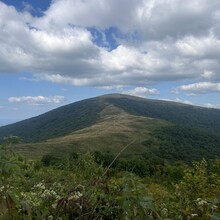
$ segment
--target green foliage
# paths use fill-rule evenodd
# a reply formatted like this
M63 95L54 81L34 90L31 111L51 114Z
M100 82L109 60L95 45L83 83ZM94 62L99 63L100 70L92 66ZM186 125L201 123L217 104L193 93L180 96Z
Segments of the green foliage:
M220 110L216 109L210 109L198 107L170 102L155 100L143 99L125 95L111 95L107 96L103 96L85 100L70 104L56 109L36 117L6 126L0 127L0 140L5 136L11 135L11 134L20 136L26 142L37 142L51 138L64 136L80 129L88 127L100 121L100 113L107 107L105 106L113 105L130 114L164 120L179 125L185 125L196 128L200 128L217 134L220 130Z
M193 162L192 166L187 166L181 163L172 164L168 164L160 158L152 158L140 157L119 161L112 172L108 173L103 165L98 159L107 157L99 153L91 154L90 153L79 155L74 154L62 161L57 159L54 163L47 164L48 157L51 162L49 155L45 155L43 162L27 160L21 156L13 152L13 141L0 148L0 219L12 219L16 220L25 219L61 219L65 220L72 219L106 219L110 220L117 219L137 219L166 220L170 219L177 220L189 219L204 220L218 220L220 213L220 164L219 160L210 161L209 164L204 159L199 162ZM124 168L118 169L124 164Z
M120 159L117 165L117 169L121 171L127 171L135 174L141 177L148 175L150 175L150 170L151 166L148 161L143 159L144 158L138 157L132 157L134 158L126 159Z
M157 143L154 143L159 147L155 148L152 148L149 153L150 157L155 156L166 159L170 161L174 161L181 160L187 163L189 163L194 160L200 160L203 158L210 159L214 159L220 157L220 136L208 133L202 130L197 129L184 126L177 125L173 125L158 129L156 129L152 132L152 136L157 139Z
M183 179L178 186L177 184L176 186L175 203L171 204L176 208L172 209L175 210L171 215L177 215L182 216L186 219L210 219L216 215L215 213L220 211L219 195L215 193L219 191L220 184L219 186L219 177L215 176L215 178L211 178L212 174L208 175L207 163L204 159L200 162L194 162L193 167L186 170Z
M108 154L103 154L99 151L95 151L93 154L96 162L99 164L100 164L105 167L109 166L114 159L114 156L112 154L106 153ZM115 167L117 165L117 161L114 163L113 163L112 167Z
M41 160L42 163L44 163L42 164L46 166L55 165L57 161L58 163L59 159L53 155L49 154L47 154L43 156Z

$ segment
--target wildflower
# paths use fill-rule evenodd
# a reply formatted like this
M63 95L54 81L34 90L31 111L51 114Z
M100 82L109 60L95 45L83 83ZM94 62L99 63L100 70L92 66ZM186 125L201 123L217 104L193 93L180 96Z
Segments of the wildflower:
M76 192L72 195L68 197L68 200L77 200L84 195L80 192L78 191Z
M46 188L42 183L38 183L38 184L34 186L34 188L38 188L44 190Z
M162 210L162 214L166 216L168 213L168 212L167 208L163 208Z
M214 205L211 207L213 210L217 210L218 208L218 206Z
M208 204L207 203L207 201L200 198L199 198L195 200L198 205L201 206Z
M57 193L53 190L50 191L51 195L56 197Z
M197 213L193 213L192 212L191 217L197 217L199 215Z
M52 208L56 209L57 205L55 202L53 205L52 203Z
M76 200L80 198L81 196L82 198L82 193L78 191L74 194L74 199L76 199Z

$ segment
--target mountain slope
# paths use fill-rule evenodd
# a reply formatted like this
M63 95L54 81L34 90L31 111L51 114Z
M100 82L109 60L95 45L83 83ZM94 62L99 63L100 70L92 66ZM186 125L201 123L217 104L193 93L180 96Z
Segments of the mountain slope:
M178 124L189 126L196 128L206 129L214 133L220 134L220 110L218 109L205 108L196 106L190 105L174 102L158 100L152 100L129 96L119 95L109 95L102 97L105 101L114 105L118 107L131 114L160 119L169 121Z
M95 123L99 118L98 113L105 108L105 103L100 102L98 99L90 99L77 102L64 106L35 117L12 124L0 127L0 139L6 136L13 135L19 136L26 142L35 142L45 140L53 137L62 136L72 132L89 126Z
M17 135L24 139L25 142L36 142L46 140L52 138L64 136L81 129L86 128L101 121L101 112L108 106L114 106L132 115L148 117L168 121L180 125L190 126L190 127L203 129L206 131L218 134L220 133L220 110L204 108L172 102L146 99L126 95L116 94L112 94L84 100L61 107L36 117L9 125L0 127L0 140L5 136L12 135ZM115 113L107 113L110 115Z
M108 105L100 114L100 121L86 128L78 130L69 134L64 136L51 139L38 143L34 143L19 145L17 148L17 150L29 156L33 155L39 157L45 154L51 154L60 156L68 153L75 152L99 151L106 152L111 152L111 154L117 154L120 150L124 146L133 141L135 142L126 150L125 155L131 155L138 154L142 152L146 152L146 147L141 143L151 138L150 130L153 128L160 128L169 124L167 122L155 119L152 119L140 116L134 116L127 113L122 110L111 105Z
M114 156L125 146L130 144L128 148L123 152L122 157L128 157L141 156L148 159L153 158L161 158L173 162L180 160L189 163L193 160L201 160L202 158L213 159L220 156L220 136L215 135L195 128L191 128L171 123L163 120L150 118L141 116L137 116L129 114L122 110L112 105L108 105L104 110L100 112L100 119L97 123L83 129L76 131L64 136L51 139L38 143L23 144L16 146L16 150L29 157L39 158L45 155L51 155L56 158L65 158L74 153L81 153L98 151L107 156L111 155Z

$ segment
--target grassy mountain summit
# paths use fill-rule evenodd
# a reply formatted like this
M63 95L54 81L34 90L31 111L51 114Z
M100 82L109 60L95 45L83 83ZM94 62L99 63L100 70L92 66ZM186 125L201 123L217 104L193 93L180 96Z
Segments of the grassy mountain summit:
M177 124L182 125L190 126L194 128L200 128L216 133L220 133L220 110L216 109L203 108L190 105L187 105L173 102L147 99L127 95L117 94L111 94L88 99L70 104L53 110L41 115L12 124L0 127L0 140L5 136L12 135L17 135L24 139L25 142L36 142L69 134L73 132L90 126L97 123L101 120L101 112L110 105L112 105L132 115L141 116L164 120Z

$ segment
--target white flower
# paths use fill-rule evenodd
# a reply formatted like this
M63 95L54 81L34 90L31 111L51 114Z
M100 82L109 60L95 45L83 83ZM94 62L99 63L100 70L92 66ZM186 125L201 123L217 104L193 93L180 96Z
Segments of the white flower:
M195 200L198 205L202 206L207 204L207 201L200 198L199 198Z
M218 209L218 206L214 205L210 208L212 208L214 210Z
M56 209L57 205L55 202L53 205L52 203L52 208Z
M197 217L199 215L196 213L192 213L191 216L193 217Z
M82 193L78 191L74 194L74 198L76 199L80 199L78 198L82 197Z
M0 191L1 193L4 189L4 186L0 187Z
M83 196L84 195L80 192L78 191L76 192L72 195L68 197L68 200L76 200Z
M163 215L167 215L168 213L168 209L167 208L163 208L162 211Z

